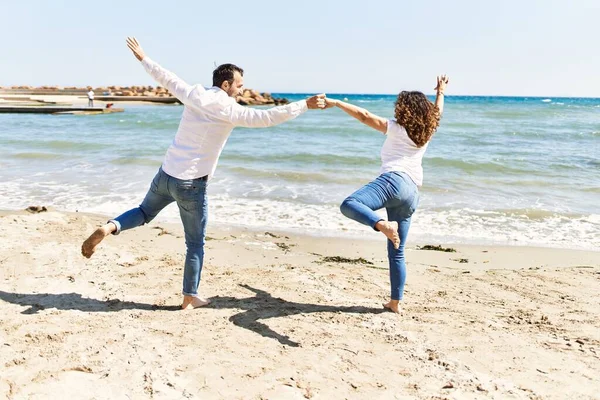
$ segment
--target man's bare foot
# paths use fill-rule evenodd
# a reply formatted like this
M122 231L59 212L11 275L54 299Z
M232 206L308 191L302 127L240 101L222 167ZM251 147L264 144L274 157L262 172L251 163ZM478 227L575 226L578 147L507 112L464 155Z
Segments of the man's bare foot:
M116 226L112 223L108 223L103 226L99 228L86 239L82 245L81 252L84 257L89 258L93 255L99 243L107 236L116 230Z
M375 227L385 235L392 242L395 249L398 249L400 245L400 240L398 232L398 223L395 221L386 221L382 220L377 223Z
M388 309L392 311L397 314L401 313L400 312L399 304L399 300L391 300L387 303L382 305L384 306L383 307Z
M192 309L208 305L211 302L207 299L205 299L193 296L184 296L184 299L182 305L182 309L185 310L190 308Z

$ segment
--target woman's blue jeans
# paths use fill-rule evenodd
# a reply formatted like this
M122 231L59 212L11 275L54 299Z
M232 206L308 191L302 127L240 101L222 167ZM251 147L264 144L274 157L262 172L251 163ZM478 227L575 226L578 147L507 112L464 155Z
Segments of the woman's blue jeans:
M400 247L395 250L392 243L388 239L387 243L391 288L391 300L402 300L406 278L406 268L404 250L412 215L417 207L419 199L418 187L407 174L399 172L389 172L381 175L345 199L340 208L345 216L375 229L375 224L383 219L373 211L386 207L389 221L396 221L399 227Z
M145 197L139 207L130 210L110 221L116 225L117 229L114 233L116 235L125 230L131 229L152 221L163 208L175 201L179 207L180 215L184 228L186 245L187 249L185 262L183 282L183 295L197 296L204 255L205 234L207 222L208 210L206 191L207 183L206 178L201 178L189 180L183 180L172 177L164 172L161 167L155 176Z

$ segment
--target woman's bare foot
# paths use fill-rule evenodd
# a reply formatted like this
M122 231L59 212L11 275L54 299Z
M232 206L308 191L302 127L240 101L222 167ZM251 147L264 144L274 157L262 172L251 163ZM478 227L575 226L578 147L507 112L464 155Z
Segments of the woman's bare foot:
M86 239L82 245L81 252L84 257L89 258L93 255L99 243L107 236L116 230L116 226L112 223L108 223L103 226L99 228Z
M400 312L399 304L399 300L391 300L387 303L382 305L384 306L383 307L388 309L392 311L397 314L401 313Z
M189 308L193 308L192 309L208 305L211 302L207 299L205 299L194 296L184 296L184 299L182 305L182 309L185 310Z
M398 249L400 245L400 240L398 232L398 223L394 221L386 221L382 220L377 223L375 227L385 235L392 242L395 249Z

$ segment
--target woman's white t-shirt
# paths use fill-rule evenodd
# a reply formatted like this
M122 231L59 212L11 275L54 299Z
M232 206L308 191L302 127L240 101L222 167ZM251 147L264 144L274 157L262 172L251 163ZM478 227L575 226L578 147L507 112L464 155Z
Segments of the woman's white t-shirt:
M387 128L386 139L381 150L381 157L382 163L381 170L381 174L389 172L404 172L412 179L417 186L422 186L423 180L422 158L428 146L429 142L422 147L418 148L408 135L406 130L394 120L389 119Z

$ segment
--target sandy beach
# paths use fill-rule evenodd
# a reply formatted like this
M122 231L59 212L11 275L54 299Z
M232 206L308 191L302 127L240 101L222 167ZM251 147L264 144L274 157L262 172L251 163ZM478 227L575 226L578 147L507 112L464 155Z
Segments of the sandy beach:
M416 249L428 243L409 243L407 254L409 272L402 315L382 311L381 303L387 299L389 288L384 241L297 236L274 230L257 232L231 227L210 226L200 292L212 300L211 306L191 311L179 311L182 268L185 249L181 226L155 223L108 238L90 261L79 255L81 241L107 217L49 210L41 213L1 212L0 269L0 397L11 399L79 398L84 399L172 398L227 399L447 399L494 398L534 399L597 398L600 387L600 298L596 295L600 277L600 253L543 248L440 245L455 248L456 253Z

